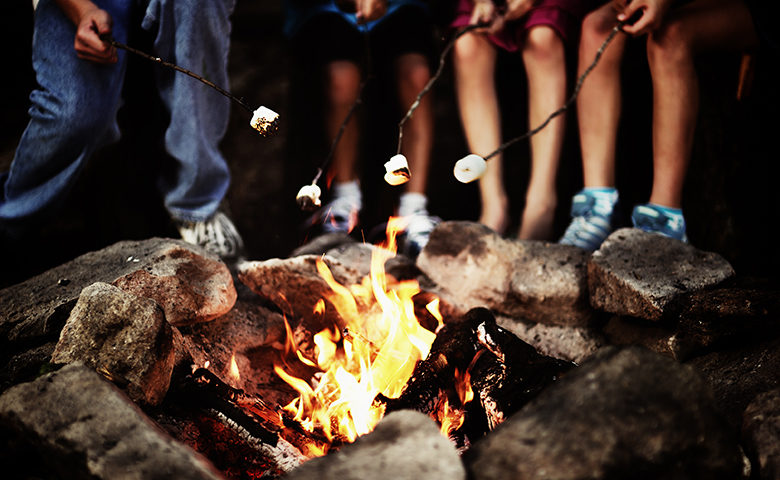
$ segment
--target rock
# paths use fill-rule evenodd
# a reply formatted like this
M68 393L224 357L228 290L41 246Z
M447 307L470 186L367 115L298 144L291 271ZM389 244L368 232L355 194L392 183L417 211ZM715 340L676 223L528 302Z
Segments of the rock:
M17 385L0 396L0 460L5 472L28 472L32 478L158 479L182 478L193 479L218 479L222 476L205 458L169 437L116 388L85 365L72 364L29 383Z
M614 314L634 316L650 320L660 320L682 295L717 285L735 275L733 268L725 259L716 253L700 251L692 246L670 238L632 228L624 228L613 232L590 258L587 267L588 284L591 306Z
M497 317L497 323L502 327L512 332L522 340L531 345L540 353L544 355L580 364L608 343L601 333L589 327L571 327L540 324L531 324L504 317Z
M174 352L171 330L159 305L151 299L136 297L108 284L96 283L84 289L64 327L52 356L52 363L72 363L78 361L107 374L126 390L132 400L149 405L158 405L167 393L174 364Z
M559 479L670 478L742 478L744 463L736 440L713 406L711 392L693 369L639 347L623 349L607 347L549 387L491 434L477 442L464 458L471 479Z
M757 396L747 407L743 418L742 435L744 444L749 455L753 460L753 465L757 470L756 478L764 480L774 480L780 477L780 389L776 389Z
M466 478L466 474L455 447L440 433L437 424L423 413L407 410L401 410L388 415L379 422L374 431L359 438L353 444L342 447L338 452L311 460L286 475L284 480L318 480L322 479L361 480L369 479L378 480L454 480Z
M326 233L316 237L308 242L292 251L289 256L292 257L306 255L322 255L330 250L357 242L347 234L341 233Z
M57 342L49 342L22 352L10 358L7 364L0 368L0 393L15 384L32 380L39 375L42 369L46 369L49 363Z
M717 408L735 430L739 430L742 423L742 416L747 406L758 394L780 388L780 337L771 337L762 342L750 344L735 343L731 348L712 352L690 359L685 363L696 369L709 384L714 396Z
M338 302L332 289L318 271L316 266L317 260L322 259L336 282L343 286L347 286L359 283L362 278L359 271L328 256L303 255L286 259L275 259L245 262L238 265L238 278L259 296L274 303L287 317L291 323L296 324L301 320L315 333L327 326L342 324L339 314L333 306L333 301ZM324 313L315 313L315 308L321 300L327 301Z
M372 256L375 250L381 248L370 244L354 242L350 242L331 249L326 252L326 255L335 259L344 265L348 265L356 270L358 277L361 279L366 276L370 275L371 267L371 262Z
M435 292L446 301L464 312L474 307L485 306L498 315L551 325L586 326L593 313L588 303L586 269L587 253L577 247L539 242L505 240L488 228L473 222L453 221L440 223L431 234L430 240L418 257L417 266L441 289Z
M174 245L160 251L142 270L138 270L115 280L113 284L125 291L140 297L154 299L164 309L167 321L173 326L180 326L209 321L226 313L233 307L237 297L231 274L227 266L218 259L205 257L181 246Z
M122 241L98 251L88 253L28 280L0 291L0 353L9 354L22 348L27 348L32 344L40 344L56 340L63 325L80 294L82 289L96 282L111 283L120 278L137 271L141 271L154 264L174 246L184 248L206 258L216 258L201 248L173 239L154 238L141 241Z
M675 325L670 326L660 322L651 321L633 317L613 315L601 329L610 345L621 346L639 345L660 354L682 361L684 356L681 345L675 340L678 330Z

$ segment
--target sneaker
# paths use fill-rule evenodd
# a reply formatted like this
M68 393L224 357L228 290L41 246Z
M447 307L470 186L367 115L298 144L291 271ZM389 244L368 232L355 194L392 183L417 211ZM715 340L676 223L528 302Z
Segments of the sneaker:
M592 252L598 248L613 230L613 216L617 202L617 192L595 192L587 190L582 190L573 197L571 213L573 218L559 242L560 244L573 245Z
M351 197L337 197L322 209L320 219L324 233L349 233L354 229L358 222L358 218L361 205L359 199L355 199Z
M231 259L236 258L243 252L244 244L242 239L235 226L228 216L221 212L217 212L209 219L205 221L189 222L177 221L177 228L182 238L186 242L200 246L223 259Z
M634 208L631 216L634 227L649 232L658 233L681 241L687 243L686 224L681 211L677 212L677 209L669 209L656 205L648 203L649 204L638 205Z
M404 234L404 253L411 258L415 258L425 246L428 242L432 231L442 220L438 217L429 215L427 211L423 209L414 213L414 214L403 217L406 222L406 226Z

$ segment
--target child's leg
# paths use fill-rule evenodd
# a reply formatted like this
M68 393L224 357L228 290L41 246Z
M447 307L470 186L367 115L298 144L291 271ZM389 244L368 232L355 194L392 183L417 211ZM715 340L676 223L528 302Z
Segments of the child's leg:
M474 154L487 155L496 149L500 144L501 138L500 115L494 79L495 65L497 53L495 49L483 35L470 33L459 38L454 47L454 59L456 82L456 90L461 120L469 148ZM488 161L487 169L480 181L480 194L482 205L482 211L479 221L499 233L503 233L508 223L508 201L503 182L502 157L498 155Z
M404 142L402 146L402 151L407 158L412 175L406 186L406 192L425 194L427 184L433 138L433 121L432 102L429 94L422 98L414 114L407 122L404 129ZM399 99L402 111L405 113L428 82L431 76L429 65L424 55L417 53L408 53L400 56L396 62L397 79Z
M647 50L653 85L653 135L654 177L650 202L667 207L681 208L683 185L692 146L698 112L699 92L697 75L695 71L694 58L697 52L712 49L726 49L738 51L758 45L758 40L749 11L741 0L696 0L690 4L671 11L663 25L649 36Z
M361 73L358 65L351 61L343 60L332 61L327 66L327 77L326 94L327 98L326 125L328 136L331 142L337 135L342 123L356 100L359 93L361 80ZM334 173L334 182L339 183L356 181L358 177L356 169L359 141L359 128L357 118L353 115L345 128L341 138L334 152L332 169Z
M615 187L615 151L618 125L621 109L621 90L620 65L627 39L625 35L617 35L604 52L598 64L584 82L577 99L578 124L583 163L583 177L585 187ZM616 14L610 2L587 16L583 22L579 49L578 76L591 64L598 50L616 23Z
M557 202L556 189L556 179L565 126L564 118L560 116L551 121L547 127L531 138L532 159L530 180L526 194L526 202L518 237L524 239L549 240L552 235L554 215ZM557 32L548 26L541 25L532 28L527 32L522 51L528 81L529 127L533 128L539 125L554 111L564 104L566 99L566 73L565 54L563 42Z

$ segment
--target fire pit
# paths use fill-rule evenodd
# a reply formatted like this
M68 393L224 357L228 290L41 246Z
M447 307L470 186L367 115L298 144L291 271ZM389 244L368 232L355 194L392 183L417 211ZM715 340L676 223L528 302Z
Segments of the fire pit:
M734 432L750 399L777 386L777 331L772 327L778 301L770 292L725 284L734 271L720 258L671 244L662 255L676 262L685 276L673 281L646 278L655 290L648 296L637 277L650 271L630 267L635 284L622 280L620 250L659 240L634 231L619 232L591 257L573 247L504 240L469 222L444 222L416 262L394 254L394 230L385 245L371 246L333 237L316 239L289 258L243 263L233 274L220 262L176 241L123 242L1 292L4 367L0 411L3 462L16 467L44 455L30 470L35 476L116 477L116 472L135 471L145 478L313 478L418 478L424 474L445 478L537 478L540 470L556 472L556 478L585 478L583 472L601 471L595 478L611 478L638 471L648 479L692 471L687 478L747 478L752 459L766 446L756 436L741 438ZM752 349L752 383L731 418L712 396L714 381L726 368L691 367L725 343L745 338L729 327L737 321L766 337ZM635 317L635 332L653 322L657 340L666 332L670 341L621 349L617 326L603 313L620 311L623 324ZM717 319L704 299L719 298Z

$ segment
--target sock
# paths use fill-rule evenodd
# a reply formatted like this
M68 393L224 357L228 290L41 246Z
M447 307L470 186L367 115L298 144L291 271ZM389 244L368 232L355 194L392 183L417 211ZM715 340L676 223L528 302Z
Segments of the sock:
M334 200L341 199L349 200L349 204L358 209L362 208L362 195L359 183L357 180L340 183L334 183L332 190L332 195Z
M607 216L611 214L618 200L618 191L613 187L587 187L582 190L589 196L595 199L594 211L599 214Z
M663 206L655 203L648 203L647 205L652 207L660 211L665 214L671 223L679 225L684 225L684 220L683 213L681 208L675 208Z
M401 195L399 201L399 207L398 212L399 216L403 217L421 213L426 211L427 201L426 195L419 193L408 192Z

